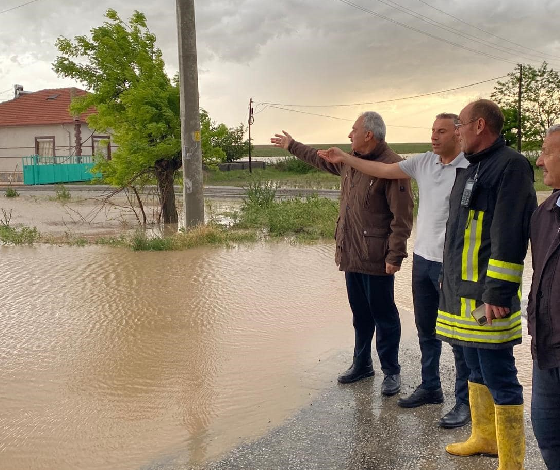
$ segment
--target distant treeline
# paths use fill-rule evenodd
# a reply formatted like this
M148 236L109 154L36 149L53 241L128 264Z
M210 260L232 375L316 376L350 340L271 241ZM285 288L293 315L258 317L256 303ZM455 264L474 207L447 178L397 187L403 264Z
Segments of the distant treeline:
M407 154L424 153L432 148L430 143L394 143L396 144L388 144L394 151L400 154ZM256 157L276 157L287 156L290 154L286 150L269 145L254 145L252 155ZM338 147L347 152L350 152L350 143L346 143L344 144L311 144L312 147L324 149L333 146Z

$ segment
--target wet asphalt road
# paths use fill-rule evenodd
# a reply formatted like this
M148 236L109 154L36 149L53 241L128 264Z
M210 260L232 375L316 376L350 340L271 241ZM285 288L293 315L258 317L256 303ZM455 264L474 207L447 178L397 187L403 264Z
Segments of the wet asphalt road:
M189 465L189 454L169 455L147 465L141 470L158 470L295 469L348 469L395 470L399 469L430 470L497 470L499 460L488 457L456 457L447 454L444 449L447 443L465 440L470 434L470 425L454 430L447 430L437 427L438 419L453 406L454 369L451 349L444 344L441 367L442 383L446 399L445 404L424 406L414 409L404 409L397 406L398 395L388 398L380 395L382 376L377 363L377 375L354 384L339 385L333 376L332 384L311 402L283 424L260 438L237 447L213 462L198 466ZM408 395L419 382L419 349L415 337L400 347L403 386L400 395ZM525 465L527 470L547 470L542 460L531 428L528 403L525 412L527 445ZM350 356L347 352L339 352L343 356Z

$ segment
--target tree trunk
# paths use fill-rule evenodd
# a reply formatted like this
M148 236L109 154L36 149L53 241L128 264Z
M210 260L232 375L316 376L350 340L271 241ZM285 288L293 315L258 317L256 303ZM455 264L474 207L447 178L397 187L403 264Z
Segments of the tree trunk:
M155 175L157 180L160 205L160 221L162 217L164 224L173 223L178 223L178 215L176 205L174 189L173 185L175 172L180 168L182 163L179 155L179 158L169 159L162 159L155 162Z

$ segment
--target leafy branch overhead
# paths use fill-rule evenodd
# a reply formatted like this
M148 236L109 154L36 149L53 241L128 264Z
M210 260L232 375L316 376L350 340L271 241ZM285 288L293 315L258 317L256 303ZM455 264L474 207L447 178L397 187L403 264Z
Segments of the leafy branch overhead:
M167 75L161 50L156 45L156 37L148 28L146 16L136 10L127 23L120 18L115 10L110 9L105 13L106 21L100 26L92 29L89 36L77 36L72 40L62 37L57 40L56 45L60 54L53 64L54 71L60 76L76 80L88 91L87 95L75 99L71 106L72 112L78 114L94 107L98 112L87 117L89 127L101 132L110 132L116 147L111 160L99 159L95 171L100 171L107 182L122 187L142 174L145 181L152 177L156 177L164 222L177 220L173 187L174 175L182 165L181 142L180 95L177 76L173 80ZM224 127L226 136L230 132L224 125L216 126L210 120L204 111L202 135L209 143L203 147L203 158L211 165L228 158L235 153L226 147L221 151L215 147L230 142L222 135ZM240 133L242 140L233 142L232 146L243 145L243 126L231 130ZM206 117L210 126L203 127Z

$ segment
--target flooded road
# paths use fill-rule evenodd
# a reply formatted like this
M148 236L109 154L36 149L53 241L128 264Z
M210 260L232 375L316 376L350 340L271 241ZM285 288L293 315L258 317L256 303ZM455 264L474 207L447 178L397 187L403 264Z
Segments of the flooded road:
M181 252L141 253L97 246L81 248L48 246L0 248L0 470L38 469L136 469L174 452L187 452L190 465L208 461L244 441L258 437L279 424L335 381L336 374L348 366L354 337L342 274L333 263L333 244L293 245L286 243L265 243L226 249L198 249ZM410 259L397 276L396 293L403 323L403 340L415 337L410 288ZM531 383L528 340L517 351L523 384Z

